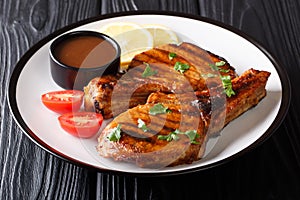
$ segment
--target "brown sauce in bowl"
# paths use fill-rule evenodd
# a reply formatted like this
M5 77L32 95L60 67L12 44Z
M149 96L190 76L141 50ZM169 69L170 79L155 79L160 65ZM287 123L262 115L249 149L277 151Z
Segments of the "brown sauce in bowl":
M116 50L113 45L104 39L99 37L86 35L81 36L73 37L66 40L62 42L56 47L55 52L55 57L61 62L66 65L71 66L77 68L94 68L103 66L112 61L116 56Z

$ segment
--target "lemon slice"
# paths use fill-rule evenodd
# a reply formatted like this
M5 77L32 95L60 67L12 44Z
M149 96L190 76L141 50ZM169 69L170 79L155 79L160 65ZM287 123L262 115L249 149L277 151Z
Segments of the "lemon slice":
M102 26L99 30L99 31L105 33L103 34L107 34L111 36L115 36L120 34L126 32L137 29L141 29L142 27L139 25L135 23L127 22L113 22Z
M149 31L152 35L153 39L153 46L155 47L164 44L175 44L179 43L179 40L175 32L173 31L169 28L165 26L157 24L145 24L141 26L143 27Z
M104 25L99 30L99 31L110 36L116 40L119 44L121 48L121 66L123 66L129 63L135 55L142 52L150 49L153 48L153 38L151 33L147 30L141 26L135 23L127 22L115 22Z

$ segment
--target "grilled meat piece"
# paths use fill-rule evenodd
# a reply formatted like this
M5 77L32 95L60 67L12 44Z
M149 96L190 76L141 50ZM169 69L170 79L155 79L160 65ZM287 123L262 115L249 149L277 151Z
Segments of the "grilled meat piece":
M125 111L129 108L145 103L149 94L154 92L173 93L180 94L195 91L199 91L220 85L220 80L217 75L229 75L233 78L237 77L235 70L226 60L220 57L189 43L183 43L180 45L167 44L147 51L140 54L136 55L129 65L126 73L117 75L117 77L105 76L91 80L89 84L84 88L85 94L84 104L87 111L95 111L103 114L104 118L107 119L117 115ZM182 73L174 69L174 65L188 65L189 69ZM218 67L220 70L214 70L215 63L222 61L226 64ZM150 76L142 76L147 67L151 72L155 72ZM207 79L203 76L208 75L216 75L214 78ZM169 59L169 53L176 53L175 57Z
M143 63L149 63L151 66L160 65L159 72L168 74L168 80L162 80L165 82L171 82L170 80L176 81L174 76L178 76L178 72L174 73L167 71L163 71L170 69L174 70L175 63L181 63L189 65L191 67L183 73L183 75L190 85L194 91L199 91L215 85L219 83L219 79L217 77L215 78L209 79L209 82L202 76L208 74L226 75L230 75L232 79L237 76L234 68L228 64L228 62L223 58L204 50L201 48L190 43L183 43L179 45L173 44L168 44L160 46L139 54L134 57L132 61L128 66L128 70L134 69L138 66L143 65ZM219 62L223 60L225 64L219 67L221 69L217 71L211 67L217 62ZM169 57L170 52L177 55L171 59ZM180 91L170 91L176 93L180 93ZM139 77L139 74L135 74L135 76Z
M178 94L152 93L149 97L146 104L135 107L126 111L115 118L103 131L99 136L97 149L100 155L104 157L109 157L119 161L131 162L141 167L154 168L159 168L167 166L174 166L182 164L188 164L201 159L205 151L206 142L211 135L221 131L224 126L257 104L266 95L266 91L265 87L270 73L265 71L261 71L250 69L240 76L232 80L232 86L236 94L228 98L220 89L223 86L217 86L212 89L198 91L182 94ZM159 103L169 110L164 114L153 115L149 114L149 110ZM113 135L120 124L120 140L111 142L110 137L112 133ZM183 133L197 131L198 137L194 137L192 144L190 136ZM170 141L160 139L162 136L174 138ZM143 128L141 123L145 123ZM145 128L148 130L144 133Z
M111 112L111 97L113 90L113 89L116 84L119 77L120 76L105 75L107 76L97 77L93 79L89 82L88 86L84 87L84 106L86 111L95 111L98 113L103 113L101 114L107 113L106 118L108 118L112 117Z
M198 157L201 157L204 152L201 145L190 145L190 141L185 135L179 135L180 139L169 142L165 140L161 140L157 139L158 134L165 135L177 129L183 131L196 130L198 133L205 133L203 121L200 120L199 112L195 108L188 105L162 104L170 110L170 112L166 114L154 115L149 115L149 110L156 104L145 104L132 108L116 117L104 130L99 138L98 150L101 156L107 157L111 157L118 161L123 161L136 163L139 167L161 168L172 164L190 163ZM107 138L118 125L120 123L122 134L121 139L117 142L112 142ZM138 120L142 120L146 124L148 131L145 133L142 129L138 128ZM206 139L206 135L202 134L201 137L197 138L197 142L204 143ZM185 119L183 123L179 123L183 117ZM187 110L182 114L181 109Z

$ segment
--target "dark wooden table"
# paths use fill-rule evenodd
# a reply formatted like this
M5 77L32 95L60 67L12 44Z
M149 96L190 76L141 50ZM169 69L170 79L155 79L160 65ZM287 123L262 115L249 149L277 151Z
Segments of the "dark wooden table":
M299 88L300 84L300 0L294 0L158 0L55 0L2 0L0 4L0 79L2 86L0 92L0 121L1 128L0 141L0 199L138 199L264 199L274 199L295 200L300 198L300 128L299 124L300 98ZM131 10L165 10L182 12L211 18L239 29L256 39L268 49L284 66L289 76L292 87L292 97L289 111L287 116L281 125L271 137L256 149L236 159L218 167L195 173L169 177L152 178L132 177L125 177L118 175L97 173L66 162L42 150L26 137L14 121L10 113L6 95L8 82L16 63L27 50L45 36L65 26L90 17L111 13Z

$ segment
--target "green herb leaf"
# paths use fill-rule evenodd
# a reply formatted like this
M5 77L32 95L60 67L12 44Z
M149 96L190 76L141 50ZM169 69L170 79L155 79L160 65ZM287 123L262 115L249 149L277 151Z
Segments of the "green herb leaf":
M187 64L179 62L176 62L174 66L174 68L176 71L180 71L180 73L183 73L191 67Z
M107 137L109 140L115 142L120 140L121 136L121 125L119 124L118 123L117 127L114 128Z
M190 143L193 144L198 144L200 143L195 140L200 137L196 130L191 130L184 132L182 132L177 129L175 131L171 132L167 135L158 135L158 137L157 138L161 140L165 140L169 142L173 140L178 140L179 138L178 134L182 134L186 135L190 139Z
M197 134L196 130L189 130L191 131L186 131L184 134L188 136L190 140L191 143L194 144L198 144L200 143L195 140L200 137L199 134Z
M144 121L143 120L139 118L138 121L138 128L142 129L145 133L146 132L149 130L146 125Z
M221 76L221 80L222 80L223 87L227 96L230 97L233 95L235 95L235 93L233 89L232 90L232 85L231 78L228 74L228 76Z
M214 71L218 71L218 70L222 72L229 72L229 70L226 70L218 67L224 66L226 63L225 61L218 61L220 62L215 62L215 64L209 64L209 65Z
M232 88L231 78L228 74L228 76L220 76L220 77L222 81L223 87L225 90L226 95L229 97L232 97L230 96L235 95L235 93ZM223 69L219 67L226 65L225 64L227 63L224 61L218 61L220 62L215 62L215 64L209 64L209 65L212 69L213 70L222 72L226 73L230 71L229 69Z
M169 60L171 60L177 56L176 53L170 52L168 56Z
M173 140L178 140L179 139L178 135L174 132L172 132L167 135L158 135L157 139L158 138L160 140L165 140L169 142Z
M169 113L172 111L167 108L169 107L164 107L161 103L157 103L159 104L156 104L152 107L150 108L149 113L149 114L153 115L162 114Z
M227 63L224 61L218 61L220 62L215 62L215 66L220 67L225 65Z
M217 71L220 69L214 64L209 64L209 66L210 66L212 70Z
M157 70L155 70L151 69L150 65L147 63L143 63L147 66L146 67L143 73L142 72L142 77L145 78L151 76L152 76L158 73Z
M220 68L219 71L222 72L226 73L230 71L229 69L224 69Z

